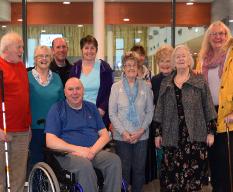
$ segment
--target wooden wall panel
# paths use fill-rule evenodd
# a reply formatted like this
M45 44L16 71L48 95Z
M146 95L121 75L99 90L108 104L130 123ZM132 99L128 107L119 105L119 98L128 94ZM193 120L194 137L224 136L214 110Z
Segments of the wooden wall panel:
M196 3L192 6L186 6L185 3L179 3L177 4L176 13L176 21L178 25L183 25L187 26L189 25L193 26L201 24L204 25L209 25L211 21L211 4L209 3Z
M64 5L61 3L28 3L27 5L28 17L27 15L28 20L28 24L46 24L44 25L51 24L91 24L93 19L92 14L92 3L73 3L69 5ZM21 5L18 3L12 3L12 10L14 10L12 13L12 23L17 23L17 19L22 16L21 15Z
M115 24L128 24L126 23L135 24L169 24L170 22L171 10L171 4L169 3L150 3L146 2L148 3L107 3L106 8L106 15L110 15L106 18L106 23ZM130 22L124 22L122 19L125 18L130 18Z
M113 2L107 2L105 8L105 19L106 24L135 24L158 25L170 25L171 17L171 3L153 3L149 2L145 3ZM92 12L93 6L91 2L81 3L76 2L69 5L64 5L61 3L28 3L28 23L29 25L33 24L37 25L44 24L42 25L55 24L92 24L93 18ZM211 11L211 3L196 3L192 6L188 6L184 3L177 3L176 9L177 15L177 25L182 26L188 26L209 25L210 21ZM11 24L18 24L17 18L21 18L21 3L12 3L12 19ZM123 19L124 17L130 18L130 22L124 22Z
M127 23L121 20L126 17L131 19L130 24L143 24L170 25L171 17L171 3L151 3L106 3L106 23L111 24L123 24ZM205 25L209 25L210 21L211 13L211 3L196 3L192 6L188 6L184 3L177 3L176 7L177 17L176 21L177 25L184 26Z

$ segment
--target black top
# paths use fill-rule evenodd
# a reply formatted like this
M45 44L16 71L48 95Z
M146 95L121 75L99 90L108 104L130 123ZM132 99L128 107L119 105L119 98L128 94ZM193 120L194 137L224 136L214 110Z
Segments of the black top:
M59 74L60 77L62 81L64 87L66 82L69 78L70 71L72 67L72 66L68 60L66 58L65 63L66 65L64 67L60 67L57 65L55 60L53 59L54 60L50 63L50 67L51 71L55 72L55 73Z
M161 73L159 73L159 74L153 77L151 81L152 85L152 89L154 96L154 103L156 107L158 99L159 95L159 92L162 80L165 78L163 77L167 77Z

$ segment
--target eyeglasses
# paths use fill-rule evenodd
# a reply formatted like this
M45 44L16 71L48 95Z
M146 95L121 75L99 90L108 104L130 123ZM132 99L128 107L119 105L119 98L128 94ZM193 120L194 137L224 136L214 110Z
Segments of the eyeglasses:
M51 58L51 56L49 55L38 55L34 57L41 59L45 58L46 59Z
M210 35L214 36L212 37L217 37L218 36L222 37L226 35L226 32L211 32Z
M135 65L125 65L126 68L137 68L137 67L136 63Z

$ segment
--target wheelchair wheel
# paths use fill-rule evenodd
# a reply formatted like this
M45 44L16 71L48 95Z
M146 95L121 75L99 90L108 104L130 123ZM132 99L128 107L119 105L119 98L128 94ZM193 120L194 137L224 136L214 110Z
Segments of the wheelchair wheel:
M121 192L128 192L128 185L126 181L127 180L122 179L122 181Z
M43 162L38 162L33 168L29 176L29 182L28 180L29 187L28 185L29 190L27 191L32 192L60 192L60 189L58 181L54 173L48 164L47 164Z

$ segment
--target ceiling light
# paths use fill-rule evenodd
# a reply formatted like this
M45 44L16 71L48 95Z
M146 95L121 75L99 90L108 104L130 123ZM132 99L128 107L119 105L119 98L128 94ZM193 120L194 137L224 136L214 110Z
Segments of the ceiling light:
M41 30L41 33L45 33L47 31L45 30Z
M233 23L233 19L229 19L229 22L232 23Z
M7 26L6 25L2 25L2 28L6 28Z
M138 34L144 33L141 31L143 30L138 30L138 32L137 30Z
M24 20L20 18L21 19L17 19L17 21L22 22Z
M66 1L65 1L62 3L67 5L71 3L72 2Z
M195 29L196 34L198 31L199 33L199 28L197 26Z
M84 26L81 24L78 25L79 29L80 28Z
M187 2L186 5L193 5L195 3L191 2Z
M129 18L125 18L124 17L123 21L127 22L131 20Z

